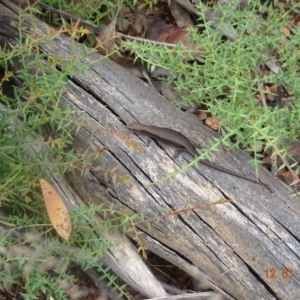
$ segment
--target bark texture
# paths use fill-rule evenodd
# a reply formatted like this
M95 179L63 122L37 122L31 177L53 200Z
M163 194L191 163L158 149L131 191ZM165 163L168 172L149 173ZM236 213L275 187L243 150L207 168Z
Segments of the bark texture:
M259 169L259 179L273 188L273 193L261 186L217 171L200 164L164 182L160 180L186 165L192 158L187 154L180 154L177 158L173 158L175 151L173 147L153 140L147 145L147 139L142 137L132 140L135 135L123 127L130 122L140 122L145 124L171 128L180 131L196 144L206 146L208 139L217 135L208 129L195 117L185 113L173 106L152 87L138 78L132 76L123 68L105 59L100 60L100 54L92 52L82 61L73 60L78 70L66 86L59 108L71 107L80 114L84 113L92 126L83 127L74 137L74 147L86 149L92 143L100 149L104 147L103 158L106 170L111 171L117 166L117 180L113 182L111 173L107 176L99 171L90 173L84 177L74 172L66 180L79 196L73 201L99 204L105 202L113 202L121 210L143 213L147 218L151 218L171 208L178 210L197 204L204 204L222 199L232 199L230 203L194 210L189 216L182 214L175 223L173 217L163 218L158 222L154 222L150 231L144 225L139 229L143 232L140 237L144 245L152 251L192 274L201 281L205 281L226 298L241 299L295 299L299 296L300 284L299 276L300 264L299 256L300 250L300 202L290 197L292 190L263 168ZM66 36L55 36L50 43L40 45L40 49L54 57L72 58L84 51L83 47L72 42ZM241 151L225 152L220 148L221 155L216 157L215 163L245 175L255 177L253 168L247 163L249 156ZM0 0L0 11L6 11L0 17L0 24L11 24L7 18L17 18L17 12L10 6L8 1ZM51 29L37 19L34 26L27 24L32 32L39 37L50 34ZM0 39L13 39L13 35L7 36L0 25ZM294 275L285 279L281 272L286 269L291 270ZM80 71L85 64L90 64L90 71L84 73ZM276 278L271 278L271 269L275 270ZM15 27L9 25L10 31ZM136 283L143 281L140 277ZM75 205L70 201L69 206Z

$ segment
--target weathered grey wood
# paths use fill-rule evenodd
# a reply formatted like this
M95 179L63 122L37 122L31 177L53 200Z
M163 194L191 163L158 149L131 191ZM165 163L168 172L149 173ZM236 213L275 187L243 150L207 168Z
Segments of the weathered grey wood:
M115 246L99 259L99 265L110 266L114 270L117 275L142 294L151 297L159 297L166 296L167 294L145 264L127 237L111 231L106 237L107 243ZM52 185L61 196L70 211L78 210L79 203L84 203L80 196L75 192L65 179L53 174L50 180ZM32 134L26 138L26 143L30 145L27 149L27 154L33 156L40 156L41 147L40 142L43 138L37 134ZM99 273L97 278L94 270L87 270L87 272L93 279L97 287L101 288L102 291L105 290L111 299L123 299L125 298L118 298L119 294L110 287L104 287L105 282L99 281ZM14 127L24 125L18 120L12 120L11 126ZM103 221L100 216L95 216L95 221L99 222L98 230L104 228L99 223ZM45 147L42 147L44 153L50 150ZM4 105L0 102L0 109L5 109ZM89 221L88 215L86 216L87 224ZM102 234L106 231L103 229ZM49 169L49 177L51 173ZM76 256L72 259L76 260Z
M181 215L176 223L171 217L152 224L153 228L150 232L143 226L141 238L151 251L167 257L167 249L174 255L168 255L176 263L176 254L188 263L206 274L208 280L226 293L237 299L292 299L297 298L300 285L298 273L299 268L300 238L299 201L290 197L291 190L264 169L259 170L260 180L274 188L274 193L258 185L219 172L200 165L163 183L154 183L188 163L191 158L187 153L173 159L174 149L167 145L153 141L147 146L145 137L133 142L146 152L142 154L132 147L133 143L128 140L135 135L124 128L124 124L133 121L180 130L196 144L205 145L208 139L216 135L203 126L197 119L185 114L174 107L152 87L128 74L126 70L106 60L99 61L100 56L96 53L91 53L81 62L84 64L91 63L91 70L87 73L81 73L82 65L76 61L78 70L66 87L64 96L61 102L61 108L68 106L84 112L92 125L81 129L74 139L74 147L86 148L91 141L100 148L106 146L108 150L102 155L108 171L118 165L118 173L129 177L131 186L120 179L113 185L107 182L101 172L90 172L84 179L78 174L69 177L73 187L85 202L101 203L105 201L113 201L119 208L144 213L149 219L173 206L177 210L193 205L226 198L232 199L232 203L194 211L189 217ZM255 173L248 163L249 157L241 151L223 152L214 162L248 176ZM42 45L41 49L55 57L70 57L83 52L81 46L72 45L72 53L69 38L57 36L48 44ZM39 29L33 29L38 36L44 36L49 29L39 22ZM283 279L280 272L285 268L291 269L295 275L291 278ZM265 269L276 269L276 280L266 278Z
M167 295L166 291L162 287L139 255L129 239L126 236L110 232L106 237L107 243L115 246L99 259L99 264L106 266L110 266L113 271L128 284L143 295L150 297L163 297ZM62 197L63 201L67 204L69 210L77 210L79 204L85 203L82 199L66 181L66 180L58 176L51 176L51 183ZM86 270L86 272L94 281L96 286L104 293L105 290L110 299L125 299L110 287L105 287L105 282L99 280L99 273L96 275L94 270ZM27 149L27 154L30 155L38 156L41 149L40 141L44 139L37 134L27 137L26 142L30 145ZM11 14L11 11L5 10L0 2L0 23L5 19L9 18L13 21L15 16ZM5 32L0 29L0 38L4 32L7 33L3 38L9 40L11 37L10 32L17 32L13 26L7 26ZM11 126L24 126L19 120L12 120ZM95 220L90 220L86 215L86 222L93 221L99 222L103 221L100 216L95 216ZM5 109L4 105L0 102L0 110ZM44 146L43 151L45 152L49 150ZM102 228L99 223L97 231ZM16 71L19 66L15 65ZM15 42L15 40L10 40L10 42ZM72 258L76 260L76 256Z

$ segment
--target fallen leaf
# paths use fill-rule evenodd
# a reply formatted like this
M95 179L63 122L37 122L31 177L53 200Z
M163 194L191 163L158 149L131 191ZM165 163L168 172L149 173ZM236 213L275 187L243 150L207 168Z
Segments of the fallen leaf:
M116 31L115 28L116 24L116 20L114 20L96 37L97 43L96 47L99 53L103 55L109 54L113 52L115 48Z
M132 24L128 27L130 27L130 32L129 30L128 35L132 35L137 36L144 38L148 28L148 21L146 17L140 13L138 12L136 12Z
M277 94L277 86L278 85L274 84L273 85L269 87L269 91L272 93Z
M288 184L291 184L294 180L292 175L290 171L283 171L281 170L277 172L277 176L282 180Z
M46 181L40 178L40 183L47 212L50 220L57 233L63 238L68 241L72 230L72 225L69 213L61 197L54 187Z
M203 111L199 111L197 114L198 118L202 121L204 121L207 117L207 113Z
M290 154L294 160L298 162L300 161L300 142L296 141L290 143L290 147L287 152L288 152L289 156ZM292 163L295 161L289 160L290 163Z
M192 46L190 43L190 38L189 33L187 27L177 27L173 25L169 25L163 30L157 38L156 40L160 42L175 44L181 43L189 49L191 49L195 50L194 59L199 58L201 57L200 52L200 46L196 44Z
M216 116L217 117L210 117L206 118L205 122L205 126L206 125L210 128L216 131L219 131L221 126L220 122L220 118Z

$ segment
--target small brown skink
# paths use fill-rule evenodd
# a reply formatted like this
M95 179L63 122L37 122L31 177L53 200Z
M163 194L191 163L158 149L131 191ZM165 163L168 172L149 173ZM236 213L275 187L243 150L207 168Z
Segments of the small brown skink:
M188 139L184 135L177 131L167 128L157 127L153 126L149 126L138 123L129 123L125 127L135 132L140 133L153 138L158 139L165 142L176 146L180 149L185 149L188 153L194 157L198 156L196 149ZM268 188L268 186L254 179L246 177L233 171L227 169L210 162L206 160L203 160L202 163L208 166L220 171L234 176L240 178L256 183Z

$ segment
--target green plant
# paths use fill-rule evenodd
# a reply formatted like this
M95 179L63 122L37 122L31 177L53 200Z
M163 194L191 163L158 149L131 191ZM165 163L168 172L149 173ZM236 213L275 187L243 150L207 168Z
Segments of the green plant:
M283 40L283 28L290 22L293 12L299 11L299 3L295 1L288 1L291 7L289 11L281 11L268 4L268 0L263 4L257 0L251 0L246 10L237 10L233 8L235 1L230 1L227 6L214 6L214 12L221 17L216 20L219 24L217 30L211 27L212 22L204 20L209 7L201 1L197 6L199 17L199 24L197 29L189 29L191 45L197 45L196 50L189 49L179 44L172 48L162 45L158 46L151 43L141 43L134 41L126 41L127 47L152 70L156 67L163 68L172 72L172 77L161 79L174 84L178 91L185 90L190 94L182 96L182 103L178 103L179 107L191 103L202 104L211 115L220 117L221 133L221 138L211 140L208 149L203 152L203 158L222 144L231 148L240 147L248 151L254 152L254 162L256 167L261 154L255 152L255 146L263 141L266 150L271 147L275 154L281 156L287 156L287 141L294 141L298 139L300 127L299 123L300 111L300 105L298 99L300 91L299 78L299 57L300 35L299 28L291 27L291 34L288 39ZM283 84L287 87L292 87L291 93L293 97L290 110L265 107L260 105L255 95L262 92L262 85L267 82L271 82L278 85ZM280 71L276 74L272 72L264 76L259 76L259 67L264 66L268 59L265 53L270 53L278 57L284 72ZM224 40L224 27L234 35L234 41ZM195 57L199 52L199 47L201 56L192 63L187 62L186 57ZM263 19L262 14L268 17Z
M112 245L107 239L108 230L115 230L122 233L133 231L144 254L144 249L141 244L135 224L151 226L142 216L126 214L115 210L114 206L107 207L91 204L87 207L80 206L77 211L70 212L73 228L68 244L57 235L49 222L40 190L39 179L58 174L62 176L69 171L79 169L83 175L93 167L94 161L98 161L97 171L109 172L113 179L119 174L114 170L107 170L101 159L101 151L91 144L89 149L83 153L72 150L72 133L77 132L81 126L89 126L88 121L70 108L60 109L59 105L63 90L69 79L76 70L76 62L83 60L85 56L68 58L55 58L38 51L40 43L50 43L54 32L41 39L34 36L23 37L23 20L31 16L30 7L27 15L21 15L19 23L19 40L8 48L0 49L0 68L4 74L1 80L0 101L0 209L2 213L0 219L0 289L10 290L15 286L20 286L20 293L27 299L36 299L42 293L48 298L64 299L66 291L64 287L67 283L72 284L73 276L69 274L68 266L72 263L79 265L82 269L95 268L103 275L99 278L104 280L117 291L120 297L131 298L124 288L117 283L116 276L111 274L110 269L99 264L99 260ZM155 217L153 221L176 214L176 211ZM188 208L177 213L186 213L194 208ZM70 32L77 34L76 28L71 28ZM96 216L102 215L102 223ZM80 69L84 72L90 67L86 64L86 70ZM55 137L50 134L55 131ZM62 31L69 30L64 27Z
M92 150L92 154L78 154L68 148L72 141L71 133L87 122L83 117L79 119L76 113L68 108L63 111L58 106L64 85L76 70L76 65L72 59L65 64L71 67L57 72L56 67L60 61L37 51L39 43L45 43L51 40L51 34L40 41L33 36L23 41L21 18L20 23L20 38L17 44L8 49L0 49L0 69L5 70L1 82L1 88L15 77L13 92L9 95L0 89L0 102L3 106L0 111L0 210L10 211L7 217L0 216L0 288L9 289L12 284L19 284L25 280L26 299L34 299L42 290L48 295L60 299L64 297L63 289L57 287L57 282L72 281L72 276L68 274L67 267L76 252L76 262L84 268L97 267L105 279L123 294L124 290L116 284L115 278L106 269L98 265L98 260L111 245L105 239L106 230L115 228L123 232L135 229L134 222L140 225L144 220L139 221L137 216L129 216L110 208L99 206L79 207L78 211L70 213L74 227L68 246L52 231L44 207L39 188L38 179L53 174L62 174L74 168L81 168L85 174L88 164L99 158L99 154ZM291 38L282 44L282 35L280 30L287 22L289 14L281 14L253 0L251 9L241 12L233 11L230 6L217 8L222 12L221 24L231 24L236 36L236 42L224 42L221 32L212 29L209 22L201 22L200 31L190 29L192 44L200 45L202 55L198 62L188 63L184 61L187 53L192 57L196 51L184 49L179 45L171 49L164 46L127 42L127 47L152 68L156 66L162 67L177 73L176 80L170 78L169 82L174 82L179 90L186 89L190 91L189 95L184 96L182 104L193 102L202 103L212 115L220 116L222 124L222 137L212 141L200 159L223 143L233 148L239 146L252 151L250 145L264 140L266 147L272 147L277 154L286 154L285 140L296 140L299 132L299 105L296 100L299 95L299 87L298 82L299 30L293 29ZM291 111L261 107L253 97L260 89L260 85L268 80L292 86L294 99ZM253 79L250 72L257 73L257 66L264 64L266 59L262 54L266 50L277 52L286 73L271 74L262 78L257 76ZM46 125L60 134L54 139L36 139L35 143L41 149L36 156L28 153L33 141L29 137L36 132L42 133ZM89 227L98 228L99 224L88 224L83 216L87 215L91 220L98 213L105 217L96 235ZM262 21L258 13L262 9L268 12L268 19ZM203 4L199 4L198 8L203 20L205 12L208 8ZM166 212L165 216L171 216L190 211L191 207L178 212ZM15 64L19 65L16 70L9 71ZM77 7L70 8L66 11L72 13ZM44 151L42 146L51 148L51 151ZM107 6L117 8L115 4L107 3ZM50 276L48 270L54 271L55 276ZM87 8L94 1L86 1ZM163 216L158 216L149 221L155 221ZM254 30L258 26L262 26L263 30ZM56 1L62 5L66 1ZM84 12L85 8L80 7L80 11ZM254 29L251 34L248 28ZM79 60L84 57L73 57ZM255 159L260 158L257 152ZM47 1L52 5L54 1ZM232 142L232 135L236 141Z
M111 245L105 236L113 220L105 218L99 234L95 234L90 226L98 228L98 224L86 222L86 215L93 219L99 214L105 211L102 206L81 207L75 212L71 212L73 231L68 245L54 232L46 213L39 185L39 178L48 178L53 175L62 175L77 168L84 173L96 162L105 169L101 159L99 149L90 150L79 154L69 147L72 143L72 134L84 125L89 126L88 121L76 112L67 107L62 111L59 106L64 87L76 69L76 61L85 57L76 55L68 60L64 58L53 58L48 55L38 51L40 43L50 43L54 33L50 33L42 39L31 35L24 39L22 21L31 16L30 7L27 15L21 15L19 23L19 40L8 47L0 49L0 68L3 73L0 92L0 179L0 289L10 290L13 285L21 285L22 289L21 293L28 299L37 299L40 293L44 293L48 300L51 296L61 300L66 296L62 285L66 281L72 283L72 276L68 274L68 264L72 261L84 268L97 268L109 285L113 286L120 295L130 299L123 286L118 285L115 278L106 267L99 266L99 260ZM125 225L125 215L114 216L114 222ZM58 70L57 66L62 62L67 67ZM55 132L55 137L48 133Z
M111 285L118 291L120 296L124 296L128 299L131 299L124 289L125 286L120 287L116 282L116 277L109 272L109 268L102 266L99 261L109 247L113 247L113 245L107 242L108 229L112 224L112 215L114 215L114 222L119 223L126 217L117 217L116 212L113 207L107 208L91 205L87 208L82 206L77 211L72 213L73 231L70 240L68 244L64 243L58 235L53 232L51 224L42 223L46 221L46 215L40 212L40 204L37 200L31 207L31 213L17 214L11 214L6 218L1 218L1 223L5 224L6 230L1 225L0 244L0 252L1 256L0 265L0 289L5 289L10 290L13 284L24 284L22 295L28 299L35 299L42 291L47 298L54 297L60 299L64 299L64 286L66 282L72 283L73 276L68 274L68 267L71 262L75 263L83 269L96 268L102 276L102 279L107 281L107 285ZM106 219L101 223L95 221L87 223L85 217L88 215L91 220L95 220L97 214L105 212L110 218Z
M128 0L124 1L120 0L116 2L114 2L107 0L95 3L95 0L79 1L71 1L67 2L63 0L45 0L44 3L50 6L66 12L70 14L81 18L82 19L90 21L96 25L100 26L103 25L103 20L107 17L112 21L124 7L128 6L133 8L137 1L132 1Z

